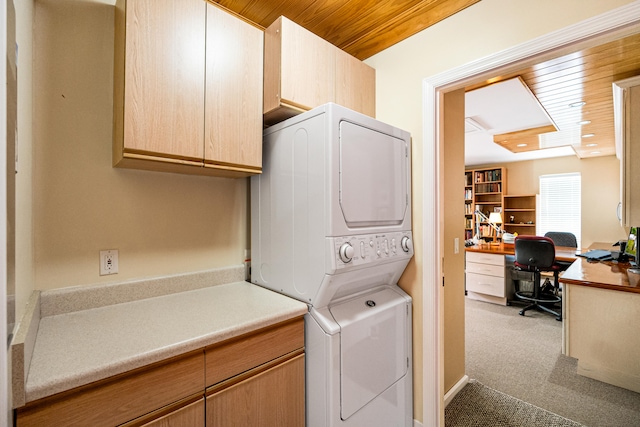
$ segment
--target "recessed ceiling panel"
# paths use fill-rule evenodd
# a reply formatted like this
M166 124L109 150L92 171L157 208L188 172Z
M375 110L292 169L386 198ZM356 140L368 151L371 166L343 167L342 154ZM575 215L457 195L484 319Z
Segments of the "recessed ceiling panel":
M546 112L529 89L520 78L517 77L467 92L465 96L465 116L485 124L487 132L492 135L501 134L541 127L554 125Z

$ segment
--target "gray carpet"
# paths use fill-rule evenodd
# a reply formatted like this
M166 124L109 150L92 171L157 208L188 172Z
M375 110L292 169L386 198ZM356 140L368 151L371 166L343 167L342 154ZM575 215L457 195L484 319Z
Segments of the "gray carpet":
M562 324L551 315L535 311L528 311L524 317L517 314L521 306L501 306L467 299L465 313L466 375L486 386L589 427L640 427L640 394L585 377L577 375L577 360L561 354Z
M454 398L445 409L445 427L454 427L488 426L497 427L537 427L541 426L558 427L582 427L582 425L490 388L472 379Z

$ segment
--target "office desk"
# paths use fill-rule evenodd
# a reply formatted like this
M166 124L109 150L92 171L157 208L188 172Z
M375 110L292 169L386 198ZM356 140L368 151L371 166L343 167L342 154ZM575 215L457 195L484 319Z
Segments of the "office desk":
M502 305L507 305L514 297L514 289L510 271L513 263L513 257L515 253L514 244L501 243L497 245L491 245L485 244L466 247L465 280L465 287L466 293L469 298ZM562 247L556 246L556 260L571 262L577 258L575 253L581 253L576 248Z
M471 246L466 248L466 252L472 252L505 255L514 255L515 253L514 244L502 243L496 245L481 245ZM571 262L577 259L576 253L581 253L582 251L575 248L556 246L556 260Z
M563 354L578 359L577 374L605 382L640 393L640 336L637 323L640 319L640 275L626 272L630 264L608 262L589 262L585 259L579 257L567 270L561 273L560 278L563 288Z

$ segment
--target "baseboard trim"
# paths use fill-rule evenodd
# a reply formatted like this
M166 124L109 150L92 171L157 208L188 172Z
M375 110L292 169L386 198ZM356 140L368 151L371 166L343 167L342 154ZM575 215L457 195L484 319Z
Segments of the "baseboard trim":
M414 421L413 426L416 427L423 427L423 424L420 422L414 419Z
M449 404L454 397L460 392L469 381L469 378L466 374L445 394L444 399L444 403L445 407Z

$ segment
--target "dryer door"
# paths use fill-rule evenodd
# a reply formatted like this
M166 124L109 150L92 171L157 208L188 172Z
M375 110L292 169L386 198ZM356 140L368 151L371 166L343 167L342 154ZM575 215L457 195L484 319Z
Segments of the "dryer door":
M341 418L345 420L374 399L408 372L408 315L407 300L391 289L385 288L330 307L330 311L340 328Z
M409 169L408 146L405 140L346 121L340 121L340 203L345 222L349 228L401 224L407 213L409 194Z

